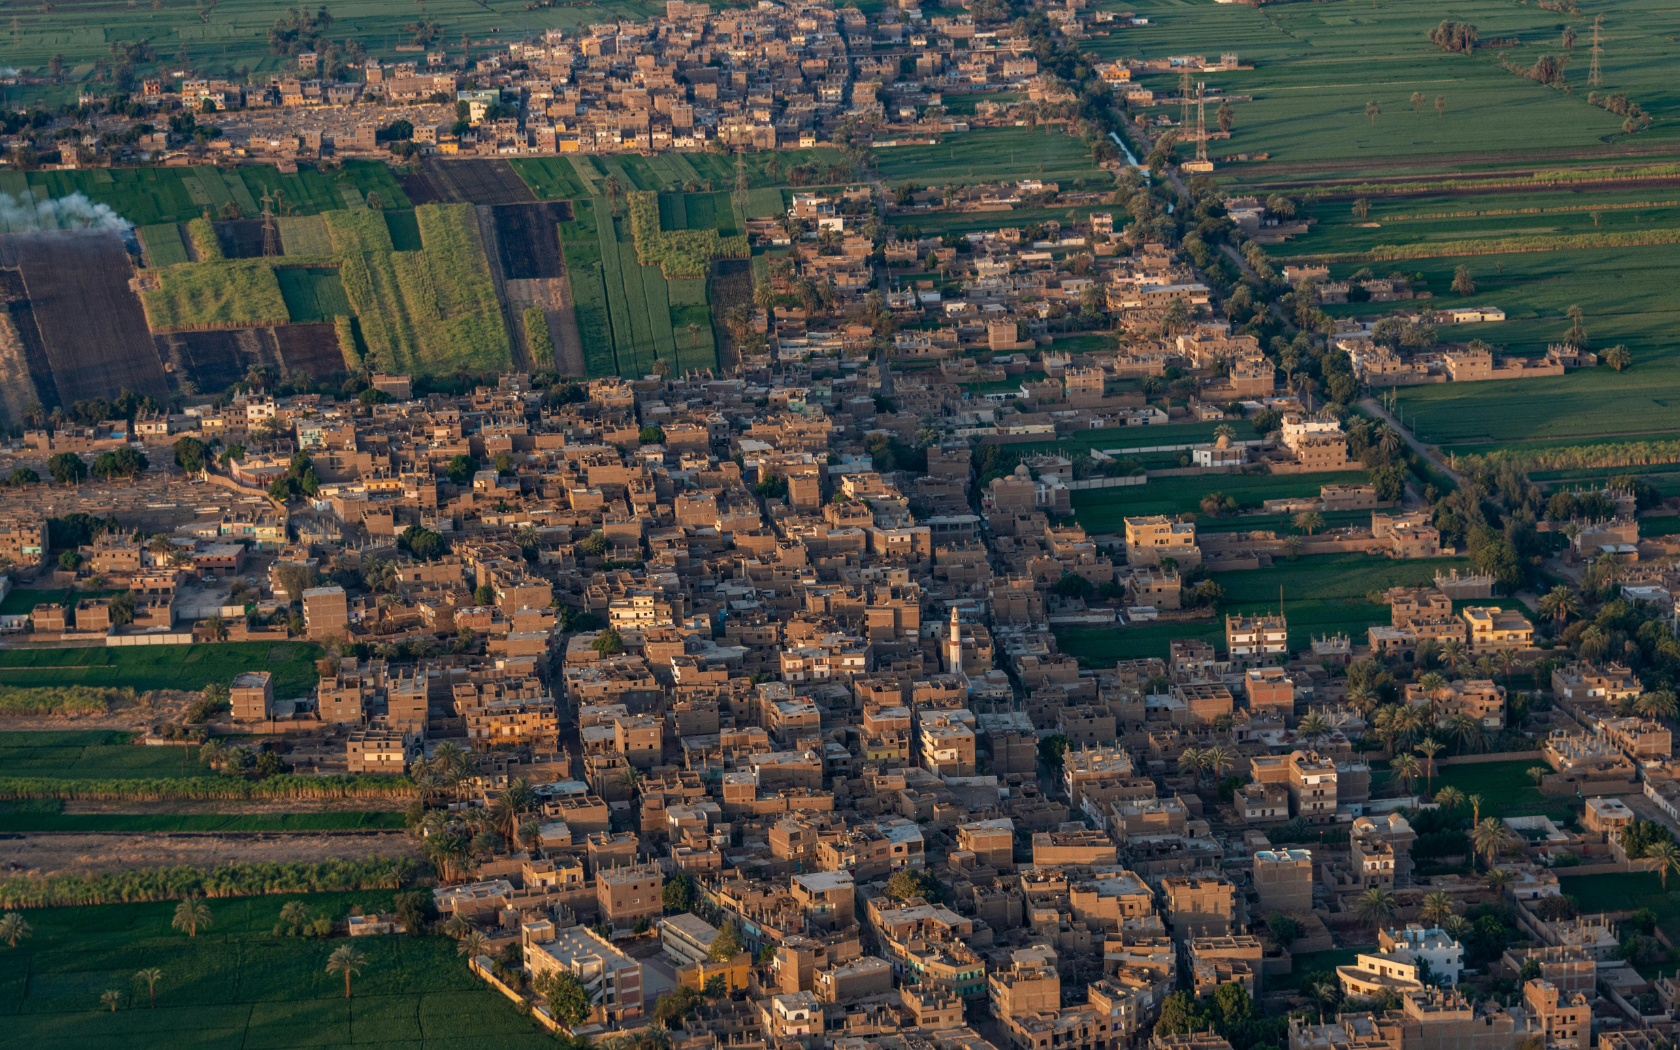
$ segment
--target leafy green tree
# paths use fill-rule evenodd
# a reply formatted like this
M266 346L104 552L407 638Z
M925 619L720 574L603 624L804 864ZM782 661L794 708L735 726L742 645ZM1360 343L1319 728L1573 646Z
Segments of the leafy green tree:
M918 897L933 901L942 899L942 887L938 879L930 872L902 869L889 879L886 890L887 897L900 901Z
M724 925L712 942L708 952L708 958L715 962L727 962L742 952L744 948L738 930L733 923Z
M640 442L644 444L663 444L667 438L662 428L654 425L649 425L641 428L638 437Z
M533 981L533 988L548 1004L550 1014L557 1020L568 1026L580 1025L587 1020L594 1008L589 995L575 976L570 971L552 970L538 975Z
M207 454L206 446L196 438L184 435L173 444L173 451L176 464L188 472L197 472L203 469Z
M664 883L662 894L662 903L666 913L680 913L692 911L695 903L694 883L692 877L685 873L679 873Z
M49 472L55 480L62 484L79 484L88 477L88 469L86 463L77 455L68 451L51 456L47 464Z
M449 480L459 486L465 486L470 484L479 467L478 460L462 453L451 458L446 465L445 472Z
M615 655L624 652L623 642L619 632L615 628L607 627L599 633L598 637L591 643L591 648L603 655Z
M1055 769L1060 767L1070 744L1070 740L1065 734L1057 733L1044 738L1039 745L1039 751L1041 756L1048 765Z

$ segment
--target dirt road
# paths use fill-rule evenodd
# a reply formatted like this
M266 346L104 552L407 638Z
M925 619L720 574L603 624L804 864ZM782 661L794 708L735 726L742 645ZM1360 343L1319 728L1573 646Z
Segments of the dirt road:
M0 837L0 875L87 874L152 867L186 865L207 868L226 862L315 862L332 859L363 859L371 855L422 859L419 844L403 832L357 832L330 835L314 834L193 835L177 834L30 834Z

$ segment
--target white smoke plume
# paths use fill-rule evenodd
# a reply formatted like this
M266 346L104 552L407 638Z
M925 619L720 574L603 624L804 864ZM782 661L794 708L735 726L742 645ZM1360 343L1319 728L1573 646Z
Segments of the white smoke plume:
M9 67L0 67L0 78L14 78L20 75L20 69Z
M125 233L132 229L133 224L119 215L107 204L93 202L82 193L78 192L62 198L35 200L28 194L18 198L0 191L0 233L94 229L107 229Z

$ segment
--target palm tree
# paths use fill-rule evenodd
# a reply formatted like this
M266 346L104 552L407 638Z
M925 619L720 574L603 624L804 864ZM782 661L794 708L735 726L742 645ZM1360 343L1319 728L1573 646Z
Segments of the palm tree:
M1460 662L1465 658L1466 650L1464 642L1457 638L1450 638L1443 644L1441 652L1443 660L1456 676Z
M1199 777L1202 766L1202 751L1194 747L1187 747L1177 758L1177 766L1179 774L1194 773Z
M1674 692L1664 689L1656 689L1641 695L1634 703L1635 711L1647 718L1674 718L1679 707Z
M7 912L0 920L0 938L6 941L9 947L16 948L21 940L29 938L32 934L32 927L19 912Z
M189 937L195 938L199 928L210 928L213 924L212 916L209 906L202 899L195 896L189 896L178 904L172 922L173 928L188 933Z
M1448 684L1444 676L1436 672L1431 671L1421 676L1418 680L1417 684L1433 716L1437 694L1446 689Z
M1374 100L1368 102L1365 108L1365 113L1374 128L1375 119L1381 112L1379 104Z
M1491 870L1498 853L1514 839L1514 835L1503 821L1496 817L1490 817L1475 823L1470 836L1472 845L1476 852L1486 856L1488 865Z
M1456 940L1462 941L1474 930L1472 924L1462 916L1454 915L1445 920L1442 924L1443 929Z
M1551 772L1550 768L1545 766L1534 766L1528 768L1525 772L1533 779L1537 788L1538 788L1547 774Z
M471 959L489 953L490 947L488 938L481 932L477 930L473 930L460 940L458 947L458 955Z
M1454 717L1449 724L1449 729L1458 739L1460 743L1460 752L1478 745L1481 739L1481 730L1477 722L1466 715L1461 714Z
M1487 872L1485 878L1489 886L1497 892L1502 892L1503 888L1507 886L1514 881L1514 876L1508 871L1501 869L1494 869Z
M1310 536L1318 529L1323 528L1325 523L1322 515L1316 511L1306 511L1297 514L1294 519L1294 524L1296 528Z
M1566 311L1566 315L1572 322L1571 328L1566 337L1567 341L1578 348L1586 345L1587 335L1583 322L1584 315L1580 305L1572 304Z
M1449 811L1454 810L1465 803L1466 799L1462 790L1454 786L1448 785L1434 796L1435 802Z
M1508 689L1511 685L1512 671L1513 665L1518 661L1518 653L1513 647L1503 647L1495 654L1498 662L1502 669Z
M345 981L345 998L351 998L351 979L353 975L358 975L365 962L365 956L356 949L346 945L338 948L331 955L325 969L329 973L343 973Z
M1425 757L1426 794L1432 794L1432 782L1433 768L1435 757L1445 747L1440 742L1431 738L1427 738L1413 748Z
M279 914L280 922L291 927L294 933L310 918L309 908L301 901L289 901L282 908Z
M1414 109L1414 118L1420 116L1421 112L1421 107L1425 101L1425 97L1421 91L1414 91L1410 98L1410 101Z
M122 996L120 991L112 989L104 992L101 997L101 1003L109 1007L111 1012L116 1012L121 1001Z
M1666 891L1666 876L1671 870L1680 871L1680 848L1670 838L1647 846L1645 857L1658 862L1657 870L1664 891Z
M1357 900L1357 913L1360 918L1377 926L1396 915L1397 905L1394 896L1390 891L1379 886L1375 886L1366 890Z
M151 1008L155 1009L155 984L162 979L162 970L152 967L137 971L133 979L136 984L144 982L147 986Z
M1350 687L1347 693L1347 703L1358 711L1369 721L1372 712L1380 702L1380 695L1366 682L1362 681Z
M1302 719L1297 728L1297 735L1315 747L1334 732L1333 728L1328 720L1321 714L1315 712Z
M1560 629L1571 616L1578 615L1580 607L1578 598L1570 588L1563 584L1558 584L1539 599L1539 611L1553 620L1555 627Z
M1427 894L1423 899L1420 910L1420 917L1426 922L1437 927L1453 914L1453 903L1451 897L1446 893L1437 891Z
M1420 764L1415 756L1403 753L1394 758L1391 763L1391 768L1394 775L1402 779L1409 794L1411 786L1413 780L1418 773Z
M1236 758L1233 752L1222 746L1215 746L1204 751L1202 759L1203 765L1211 775L1212 780L1217 783L1223 771L1231 769L1235 766Z
M465 938L476 929L471 920L464 915L457 913L451 917L442 924L442 929L445 934L459 941Z

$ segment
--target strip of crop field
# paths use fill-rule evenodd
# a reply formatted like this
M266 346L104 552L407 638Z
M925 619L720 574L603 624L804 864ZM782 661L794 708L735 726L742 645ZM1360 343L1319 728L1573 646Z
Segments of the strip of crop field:
M1291 255L1290 260L1301 262L1343 263L1499 254L1512 254L1663 245L1680 243L1680 229L1654 229L1643 231L1635 231L1460 240L1402 245L1378 245L1368 251L1315 255Z
M636 375L636 357L632 324L626 300L623 268L615 231L616 221L607 210L605 201L597 198L598 233L602 264L602 273L612 337L612 343L620 374Z
M1680 165L1669 164L1635 167L1557 169L1503 177L1467 179L1435 179L1405 182L1377 182L1316 187L1318 196L1364 197L1450 190L1482 189L1493 190L1530 189L1586 183L1672 180L1680 176Z
M681 369L672 326L671 307L667 282L657 268L647 267L643 269L643 285L647 300L648 315L657 355L668 363L674 372L680 373Z

